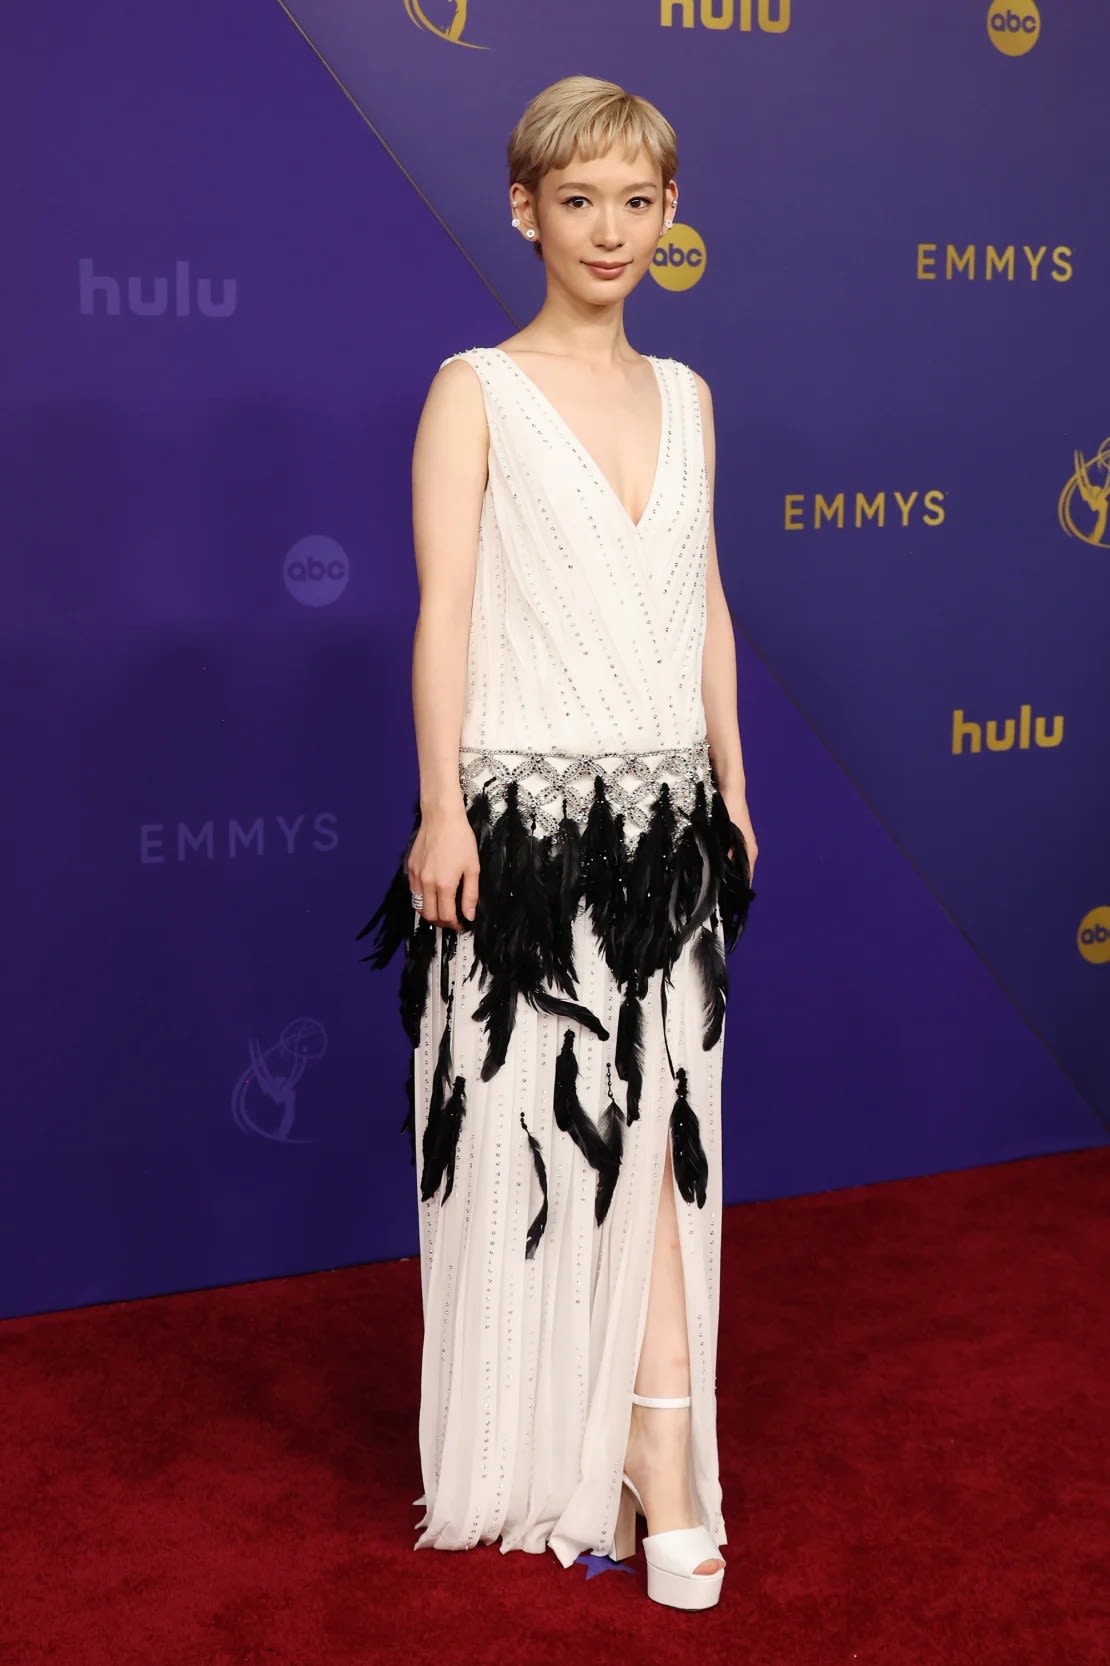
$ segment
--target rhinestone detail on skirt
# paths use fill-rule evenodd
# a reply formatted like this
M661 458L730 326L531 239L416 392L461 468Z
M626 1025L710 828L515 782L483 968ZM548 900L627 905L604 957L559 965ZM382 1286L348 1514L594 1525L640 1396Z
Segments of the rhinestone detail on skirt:
M583 823L593 801L595 776L602 776L612 813L624 815L626 832L645 832L652 806L664 781L668 784L673 805L686 814L693 808L698 781L711 788L711 772L707 737L693 746L599 753L518 750L503 748L459 748L460 779L466 803L482 788L487 792L494 816L503 808L507 783L514 779L518 785L518 806L526 821L534 815L538 833L556 835L566 798L566 814Z

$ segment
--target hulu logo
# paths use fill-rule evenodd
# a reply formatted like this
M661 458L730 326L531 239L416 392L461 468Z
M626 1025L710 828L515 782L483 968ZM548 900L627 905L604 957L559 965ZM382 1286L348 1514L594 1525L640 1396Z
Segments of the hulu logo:
M138 317L185 317L226 318L235 313L237 302L237 282L233 277L220 280L220 297L215 299L213 280L207 277L192 278L188 260L175 260L172 284L169 276L128 276L123 279L96 273L91 258L81 257L78 264L80 314L90 316L101 312L108 317L119 317L125 286L127 312Z
M735 28L747 34L757 30L764 33L781 34L789 30L791 21L791 0L699 0L696 16L697 24L706 29L723 31ZM678 26L687 29L695 28L695 0L660 0L660 23L662 27L675 27L678 13Z
M1040 716L1033 718L1032 707L1026 704L1021 706L1018 718L1007 718L1001 724L992 719L983 724L967 719L962 708L954 710L952 716L952 754L963 755L965 740L971 753L979 753L983 746L983 732L985 727L986 747L989 752L1006 752L1014 749L1027 750L1034 746L1038 748L1051 748L1061 745L1064 734L1064 716L1059 714L1053 718L1051 735L1047 729L1047 720Z

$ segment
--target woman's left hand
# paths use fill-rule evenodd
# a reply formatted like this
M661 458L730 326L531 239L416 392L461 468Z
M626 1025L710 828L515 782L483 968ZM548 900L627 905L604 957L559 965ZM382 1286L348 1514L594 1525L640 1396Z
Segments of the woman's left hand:
M739 795L723 793L722 797L731 819L743 835L749 863L749 885L753 884L758 847L746 799L745 793ZM734 849L730 849L729 856L732 860L736 853Z

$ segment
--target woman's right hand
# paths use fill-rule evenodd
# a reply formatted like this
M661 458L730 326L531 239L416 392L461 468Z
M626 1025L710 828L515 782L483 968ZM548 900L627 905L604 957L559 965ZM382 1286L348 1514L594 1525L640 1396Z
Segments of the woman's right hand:
M462 805L455 809L424 814L408 856L407 869L411 892L423 896L423 906L419 911L422 918L435 925L461 929L456 911L460 882L462 886L461 909L467 925L473 922L478 897L480 864L477 842Z

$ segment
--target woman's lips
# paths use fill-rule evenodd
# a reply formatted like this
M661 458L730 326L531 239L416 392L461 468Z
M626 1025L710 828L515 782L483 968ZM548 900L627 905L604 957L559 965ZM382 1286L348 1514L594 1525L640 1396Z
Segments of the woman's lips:
M602 263L584 262L589 270L594 272L601 277L614 277L624 270L628 263L624 262L613 265L607 265Z

